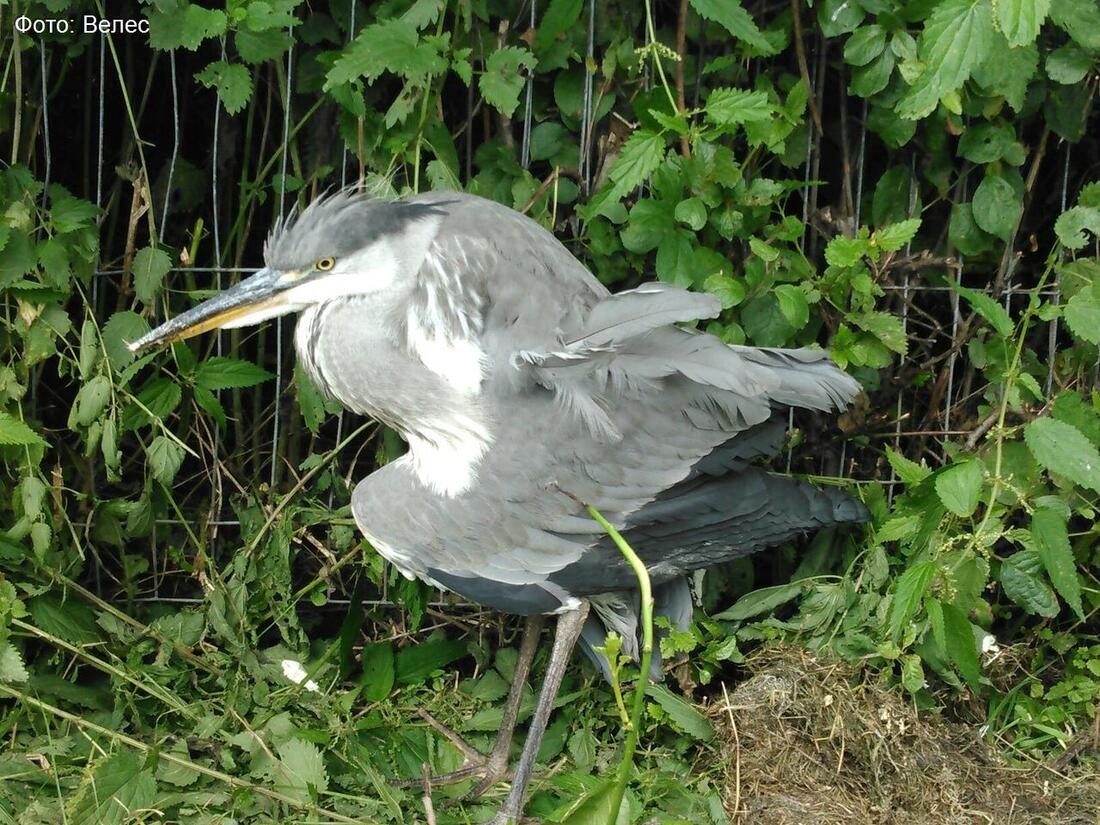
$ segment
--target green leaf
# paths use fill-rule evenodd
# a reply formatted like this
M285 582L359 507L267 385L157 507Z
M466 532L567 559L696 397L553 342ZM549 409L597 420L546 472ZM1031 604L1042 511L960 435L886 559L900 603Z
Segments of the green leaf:
M872 242L881 249L887 252L895 252L905 247L915 236L921 224L921 218L913 218L896 223L880 227L875 231L872 237Z
M94 377L82 387L78 393L74 402L76 411L75 416L75 424L86 427L99 417L104 410L111 396L111 382L104 376L100 375Z
M935 479L935 488L938 496L946 508L962 518L971 516L977 507L984 479L984 472L982 462L975 460L966 460L960 463L954 464L938 473Z
M721 273L717 273L706 277L702 287L708 292L718 297L722 304L722 309L728 309L739 304L745 299L747 291L743 282Z
M943 97L960 89L977 66L985 60L994 42L990 0L946 0L937 6L929 17L920 38L919 51L925 69L896 107L897 113L903 118L917 120L924 118L934 110Z
M468 655L468 645L459 641L437 638L418 645L407 646L396 655L396 683L403 685L420 683L430 676L433 671L440 669L454 661Z
M294 41L292 37L282 28L275 28L259 31L252 31L246 28L236 30L234 42L241 59L247 63L255 65L277 59L282 56Z
M993 243L991 237L980 228L974 220L973 207L970 202L957 202L952 204L948 235L949 241L962 255L977 255L989 249Z
M1072 390L1064 390L1056 396L1052 409L1052 415L1056 419L1072 425L1088 437L1093 444L1100 445L1100 417L1095 409L1084 400L1079 393Z
M1068 44L1051 52L1046 59L1045 68L1047 76L1055 82L1064 85L1073 85L1084 79L1093 66L1094 60L1087 52L1074 44Z
M713 90L708 96L704 110L707 119L720 126L730 126L770 120L775 111L766 92L731 88L726 87Z
M1017 151L1016 135L1012 128L1006 124L996 124L984 122L967 129L959 141L958 155L975 163L991 163L1013 154Z
M1100 6L1093 0L1051 0L1049 13L1052 21L1070 35L1075 42L1088 49L1095 51L1100 50Z
M1029 612L1051 619L1059 614L1059 606L1054 592L1038 574L1044 567L1038 553L1031 549L1023 549L1012 554L1001 565L1000 580L1005 593L1013 601Z
M908 487L915 486L919 484L931 474L931 470L923 463L918 464L887 446L886 451L888 461L900 480Z
M135 254L132 265L135 293L139 300L147 304L152 301L160 290L165 276L171 268L171 261L167 253L160 249L152 247L144 247Z
M849 267L859 262L861 258L871 252L871 248L869 240L862 238L851 238L841 235L837 235L828 242L825 252L826 261L830 266Z
M387 71L407 79L422 82L427 76L439 74L447 70L448 64L435 47L420 40L415 24L401 19L390 19L364 28L334 64L326 76L324 91L364 77L371 82Z
M809 306L805 291L799 287L791 284L784 284L775 288L774 293L779 303L780 308L785 318L795 330L801 329L809 322Z
M169 50L180 47L194 52L205 39L219 36L225 33L227 28L227 20L224 10L208 9L189 3L149 15L149 42L152 47L161 50Z
M47 276L46 280L51 285L63 289L67 288L71 274L69 255L66 245L55 237L46 240L38 245L37 250L39 263Z
M314 801L318 795L327 790L328 778L324 765L322 754L315 744L296 738L291 738L277 745L276 749L279 759L277 764L269 764L265 771L270 775L276 790L302 803L308 803Z
M535 35L534 48L540 52L546 50L560 35L569 31L577 22L584 7L584 0L551 0L539 17Z
M700 230L706 225L707 213L705 205L699 197L690 197L678 203L675 209L675 219L694 231Z
M0 682L17 683L26 682L30 676L23 662L22 656L16 648L6 641L0 644Z
M646 696L655 700L665 711L672 722L678 729L700 741L709 741L714 738L715 732L708 720L697 710L682 698L674 694L662 685L649 685L646 691Z
M989 175L984 178L975 191L972 203L974 221L980 228L1006 242L1009 241L1022 212L1022 203L1016 191L1008 181L998 175Z
M953 604L942 604L944 622L945 644L947 655L968 684L975 691L979 689L980 674L976 641L969 620L964 612Z
M160 435L153 440L147 449L147 462L151 473L154 478L166 486L170 486L181 466L184 455L183 449L177 444L166 436Z
M520 66L531 69L537 62L532 54L525 49L518 47L505 47L494 52L487 60L484 72L479 79L479 89L486 102L506 116L511 116L519 102L519 95L525 84L525 75L520 72Z
M1068 423L1045 417L1030 422L1025 429L1025 441L1034 458L1049 471L1096 492L1100 492L1100 454L1095 446L1078 430Z
M1054 587L1083 623L1085 617L1081 597L1081 591L1076 564L1069 540L1065 516L1052 509L1041 507L1034 510L1030 530L1037 553Z
M907 352L908 339L900 318L889 313L883 312L866 312L849 315L849 320L872 335L886 347L896 353L903 355Z
M1034 43L1011 49L1002 34L994 33L994 42L986 59L974 72L974 80L993 96L1001 95L1016 112L1020 112L1025 105L1028 86L1035 75L1039 60L1039 51Z
M998 0L994 5L997 21L1000 29L1012 46L1020 46L1034 42L1047 15L1051 4L1050 0Z
M1094 344L1100 344L1100 300L1090 291L1082 290L1071 298L1064 309L1063 314L1070 331L1079 339Z
M855 66L863 66L869 63L881 54L886 46L886 31L881 25L873 24L858 29L849 37L844 46L844 59L846 63Z
M90 781L84 784L78 796L68 804L69 813L65 821L71 825L120 825L124 822L131 822L133 813L150 808L156 797L156 781L151 771L142 769L143 756L129 749L120 751L96 764Z
M997 334L1005 338L1012 337L1014 330L1013 322L1003 306L985 293L962 286L953 280L948 279L947 283L966 300L975 311L990 324Z
M364 644L362 656L362 676L360 682L360 695L363 701L370 703L381 701L388 697L393 687L396 675L394 654L391 644L386 641Z
M929 559L912 565L899 577L891 604L889 620L890 637L897 639L901 634L902 628L910 621L922 599L937 569L937 564Z
M48 446L46 440L22 421L0 410L0 445L15 445Z
M914 694L925 688L925 676L921 659L918 655L908 654L901 657L902 667L902 675L901 679L903 687L909 692Z
M804 591L806 583L802 581L758 589L741 597L728 609L712 617L717 620L724 621L739 621L771 611L775 608L793 599Z
M701 18L718 23L737 39L743 41L753 47L760 56L775 54L777 49L761 32L751 15L745 10L739 0L690 0L691 5Z
M664 138L660 133L640 128L630 136L608 172L608 176L612 184L612 197L616 200L644 182L657 168L664 158L665 148Z
M136 356L128 349L128 344L136 340L149 331L149 326L145 319L136 313L129 311L114 313L103 327L102 332L103 344L107 355L107 359L113 370L118 371L133 361Z
M214 88L225 110L231 115L236 114L244 108L252 94L252 75L246 66L221 60L210 63L205 69L195 75L196 79L208 88Z
M1088 242L1086 230L1096 236L1100 236L1100 209L1093 207L1077 206L1067 210L1060 215L1056 221L1054 227L1057 237L1067 248L1075 250L1083 248Z
M199 364L195 377L195 384L211 391L251 387L269 380L274 377L270 372L249 361L226 357L213 357Z

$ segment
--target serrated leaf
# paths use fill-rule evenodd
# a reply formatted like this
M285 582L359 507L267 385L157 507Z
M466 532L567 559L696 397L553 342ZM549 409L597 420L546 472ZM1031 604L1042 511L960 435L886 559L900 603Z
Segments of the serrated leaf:
M703 715L682 698L674 694L662 685L650 685L646 691L647 697L655 700L665 711L675 726L685 733L700 741L709 741L715 737L714 729Z
M690 0L691 5L701 18L718 23L736 38L750 45L762 56L776 54L776 48L761 32L751 15L743 7L739 0Z
M293 42L292 37L282 28L275 28L259 31L254 31L244 28L236 31L234 42L238 53L245 62L254 65L277 59L283 55Z
M1100 493L1100 454L1095 446L1078 430L1068 423L1045 417L1034 420L1026 426L1024 435L1027 446L1037 461L1048 470L1072 482Z
M1086 436L1094 444L1100 445L1100 416L1095 409L1082 398L1080 394L1072 390L1064 390L1056 396L1052 409L1052 416L1056 419L1072 425Z
M787 584L758 589L741 597L728 609L712 617L717 620L726 621L738 621L768 612L798 596L804 591L806 582L792 582Z
M1057 592L1065 600L1081 621L1086 621L1082 604L1080 583L1078 578L1076 562L1070 545L1065 517L1052 509L1040 507L1033 512L1030 532L1039 558Z
M920 38L919 53L925 69L896 107L896 111L902 118L919 120L931 113L943 97L960 89L977 66L985 60L994 42L991 5L989 0L947 0L936 6L927 20Z
M211 391L251 387L269 380L274 377L272 373L247 360L227 357L213 357L199 364L195 377L195 384Z
M183 5L163 10L149 15L149 43L154 48L166 51L180 47L194 52L205 39L222 35L226 32L227 22L225 11L207 8L185 2Z
M927 560L912 565L899 577L891 604L889 627L891 637L897 639L901 634L901 630L913 616L935 574L937 567L935 561Z
M977 507L984 479L983 465L978 460L967 460L951 466L939 472L935 479L935 487L937 495L948 510L962 517L970 517Z
M388 71L410 80L421 81L428 76L441 73L447 69L448 63L431 43L422 42L413 23L400 19L390 19L364 28L334 64L326 76L324 90L362 78L372 82L384 72Z
M584 7L584 0L550 0L549 4L545 7L545 11L541 13L535 33L534 48L540 52L546 49L562 34L568 31L576 24Z
M705 226L707 218L707 211L705 205L699 197L690 197L679 202L675 208L674 214L677 221L684 224L693 231L701 230Z
M111 382L104 376L100 375L92 378L80 389L74 402L76 410L75 415L76 424L86 427L99 417L106 407L111 395Z
M925 677L922 662L918 655L908 654L901 657L902 667L902 674L901 679L903 687L911 693L916 693L925 687Z
M1063 212L1056 221L1054 227L1057 237L1067 248L1075 250L1083 248L1088 242L1086 231L1100 237L1100 209L1093 207L1077 206Z
M1049 13L1052 21L1064 30L1079 44L1090 50L1100 50L1100 6L1093 0L1051 0Z
M912 240L919 228L921 223L920 218L913 218L878 228L873 235L873 240L876 246L887 252L894 252L903 248Z
M1007 311L1001 304L985 293L962 286L949 278L948 285L962 296L979 315L987 321L1000 336L1010 338L1014 331L1014 325Z
M327 790L328 778L320 750L312 743L296 738L291 738L279 744L276 748L279 759L277 765L272 765L267 769L277 790L302 803L308 803Z
M132 266L134 281L135 294L140 301L147 304L152 301L160 290L165 276L171 268L171 261L167 253L160 249L152 247L145 247L135 253Z
M1100 301L1091 291L1083 290L1073 296L1066 305L1063 311L1063 315L1070 330L1078 339L1094 344L1100 344Z
M0 646L0 682L15 683L26 682L29 678L29 674L23 662L22 656L14 646L7 642L2 642Z
M131 750L122 750L98 762L95 766L91 781L85 784L74 801L70 802L69 812L66 821L70 825L117 825L132 821L132 813L149 808L156 798L156 781L151 771L142 769L143 757Z
M489 56L485 66L485 70L479 79L479 89L485 101L506 116L511 116L519 102L519 95L525 84L525 75L520 71L521 67L531 70L537 62L534 56L527 50L519 47L512 46L499 49Z
M166 486L170 486L181 466L184 455L183 449L177 444L166 436L160 435L152 441L146 451L148 466L153 477Z
M946 653L964 679L973 690L979 690L980 674L976 641L969 620L964 612L954 604L942 604Z
M863 238L850 238L842 235L838 235L830 240L826 246L825 255L827 263L831 266L844 267L850 267L859 262L863 256L868 255L871 251L871 246L868 240Z
M47 446L45 439L23 422L0 410L0 445L18 445Z
M972 200L972 206L974 221L981 229L1007 242L1010 238L1022 212L1022 203L1016 191L1008 181L997 175L987 175L977 187Z
M1023 549L1012 554L1001 564L1000 581L1005 593L1009 598L1029 612L1049 618L1057 616L1059 612L1059 606L1054 592L1038 574L1044 568L1037 552L1031 549Z
M244 108L252 94L252 80L250 71L242 64L232 63L222 60L211 63L203 70L195 75L195 79L208 88L213 88L226 111L231 115L236 114Z
M741 281L720 273L716 273L707 277L704 282L703 287L706 291L718 297L722 304L722 309L728 309L739 304L745 299L747 292L745 285Z
M931 469L922 463L918 464L887 446L886 451L888 461L900 480L908 487L917 486L932 473Z
M1001 31L1012 46L1020 46L1034 42L1050 8L1050 0L998 0L994 5L997 22Z
M770 120L775 111L766 92L731 88L717 88L708 95L704 111L706 118L719 126L729 126Z
M664 158L665 148L664 138L660 133L640 128L630 136L608 172L608 176L612 184L610 198L617 200L645 181L657 168Z
M446 639L431 639L423 643L405 648L398 653L396 659L396 680L399 685L415 684L423 681L433 672L468 654L468 647L465 643Z
M227 416L223 406L215 395L209 390L204 387L196 386L194 389L194 398L199 407L213 417L219 429L224 430L227 426Z
M128 349L128 344L136 340L149 331L149 326L145 319L136 313L129 311L114 313L103 327L102 331L103 345L112 369L117 372L134 360L135 354Z
M790 284L783 284L775 288L774 293L779 303L780 309L784 317L795 330L801 329L809 322L809 305L804 290L797 286Z

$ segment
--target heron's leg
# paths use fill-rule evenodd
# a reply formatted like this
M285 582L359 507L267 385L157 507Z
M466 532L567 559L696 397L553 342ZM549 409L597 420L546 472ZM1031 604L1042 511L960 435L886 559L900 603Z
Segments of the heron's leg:
M513 825L520 821L527 789L545 730L565 671L589 610L589 603L583 600L577 609L561 615L558 620L551 656L537 706L532 720L520 759L516 767L508 797L492 825Z
M471 746L458 734L422 709L418 712L426 721L464 754L466 762L461 769L429 779L433 785L451 784L473 778L481 779L467 795L466 799L478 797L495 784L507 778L511 742L518 719L523 692L537 648L544 621L542 614L527 616L510 689L506 701L500 728L492 749L488 755L483 754ZM410 785L419 785L423 780L397 780L395 784Z

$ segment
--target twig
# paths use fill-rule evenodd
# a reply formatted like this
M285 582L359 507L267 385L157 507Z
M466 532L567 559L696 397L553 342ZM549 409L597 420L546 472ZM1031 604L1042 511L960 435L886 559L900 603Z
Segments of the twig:
M684 60L686 45L686 23L689 4L689 0L680 0L676 34L676 50L679 57L675 67L675 83L678 112L683 112L687 110L685 93ZM691 158L690 142L687 134L680 135L680 150L683 157Z
M974 449L979 441L993 426L997 421L999 417L999 408L995 408L970 434L964 443L964 449L970 451Z
M794 26L794 38L797 58L800 74L810 93L808 97L811 116L818 135L823 135L823 127L815 93L810 79L804 43L803 39L804 35L801 18L801 0L790 0L792 14Z
M734 786L733 815L736 819L740 816L741 779L740 740L737 726L724 680L721 684L725 706L731 725L734 741Z
M424 806L427 825L436 825L436 820L434 808L431 796L431 778L430 767L428 762L422 762L423 790L422 801Z

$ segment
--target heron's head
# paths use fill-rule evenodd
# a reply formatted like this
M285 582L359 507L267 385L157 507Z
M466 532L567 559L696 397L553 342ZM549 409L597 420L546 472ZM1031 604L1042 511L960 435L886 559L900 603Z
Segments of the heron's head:
M442 204L378 200L343 191L315 201L300 213L276 224L264 247L265 268L163 324L129 345L132 352L141 352L215 329L248 326L275 317L303 310L313 305L348 296L372 296L381 302L399 303L413 287L415 276L445 214Z

